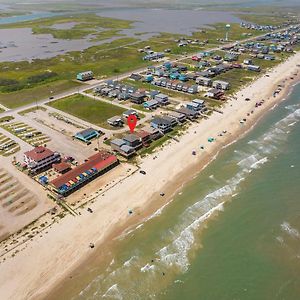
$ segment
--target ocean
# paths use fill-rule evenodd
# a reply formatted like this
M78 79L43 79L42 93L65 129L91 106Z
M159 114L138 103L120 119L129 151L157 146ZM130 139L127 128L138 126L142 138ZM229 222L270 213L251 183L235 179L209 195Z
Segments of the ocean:
M300 298L300 100L300 85L297 85L287 99L272 110L248 133L241 139L228 147L204 170L182 189L167 206L161 209L134 230L119 238L113 252L107 252L108 263L104 267L96 262L78 274L75 280L64 286L64 299L126 299L193 300L274 299L296 300Z

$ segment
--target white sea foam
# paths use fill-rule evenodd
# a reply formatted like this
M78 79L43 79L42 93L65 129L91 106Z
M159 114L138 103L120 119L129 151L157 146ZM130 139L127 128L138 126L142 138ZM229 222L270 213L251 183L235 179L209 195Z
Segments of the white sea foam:
M153 271L155 269L155 265L151 265L147 263L146 265L140 268L140 271L143 272Z
M223 210L223 201L206 213L201 216L188 226L182 230L177 238L170 244L160 249L157 253L159 256L161 262L168 266L173 266L175 265L180 268L182 272L187 271L189 266L188 251L189 251L194 242L194 230L198 228L200 224L209 218L214 212Z
M256 169L260 167L260 165L261 165L267 162L268 160L268 158L266 157L264 157L262 158L256 162L254 163L250 166L252 169Z
M281 229L287 233L292 237L298 239L300 239L300 235L299 231L295 228L293 228L288 222L284 222L280 225L281 227Z
M126 267L130 267L134 261L136 261L138 257L136 256L132 256L131 258L124 262L123 266Z
M102 298L113 299L120 300L124 299L123 298L118 288L118 285L116 284L112 285L102 296Z
M287 126L291 127L294 126L297 122L296 121L291 123Z

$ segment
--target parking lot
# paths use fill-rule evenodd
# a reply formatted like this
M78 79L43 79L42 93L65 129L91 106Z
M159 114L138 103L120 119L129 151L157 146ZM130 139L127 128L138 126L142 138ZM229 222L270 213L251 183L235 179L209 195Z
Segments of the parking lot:
M50 141L50 138L42 133L42 132L28 125L23 122L13 121L3 124L1 124L1 128L2 127L6 130L19 138L32 146L39 146L44 144Z
M1 133L0 134L0 155L7 156L11 155L19 151L20 150L20 146L13 140L6 136Z

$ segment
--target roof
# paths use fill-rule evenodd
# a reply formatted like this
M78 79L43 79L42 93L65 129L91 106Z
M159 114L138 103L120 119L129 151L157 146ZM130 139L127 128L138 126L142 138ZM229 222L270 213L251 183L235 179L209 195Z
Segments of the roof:
M212 83L215 83L224 85L228 85L229 83L225 81L217 80L216 80Z
M113 144L120 147L125 144L125 141L122 139L115 139L111 141L111 144Z
M151 120L151 124L154 123L154 124L163 125L171 125L171 121L168 120L164 118L160 117L156 117Z
M190 102L185 105L190 106L197 108L198 106L199 108L199 104L194 102Z
M85 138L86 138L93 134L97 134L98 136L98 131L92 128L88 128L86 129L81 131L77 133L76 134L76 135L80 135L84 137Z
M144 130L140 130L139 132L136 132L136 135L141 138L143 139L143 138L151 136L150 135L150 133L149 132Z
M169 116L177 118L180 118L185 117L185 114L179 112L173 111L171 111L167 114L169 114Z
M182 113L186 115L198 115L198 113L196 111L189 109L185 107L182 107L176 111L180 112L178 113Z
M192 102L195 103L202 105L205 103L205 100L199 99L193 99Z
M36 147L30 151L25 152L24 155L31 159L35 161L40 161L44 159L53 155L55 153L49 149L42 146L38 146L40 147Z
M222 92L222 91L216 88L213 88L208 91L210 93L216 94Z
M167 115L162 115L161 117L162 119L172 123L174 120L175 119Z
M134 152L134 148L128 145L123 145L119 148L126 153Z
M134 134L129 134L123 137L124 142L125 141L127 141L131 143L134 142L138 140L138 141L140 140L138 136Z
M94 73L91 71L86 71L78 73L80 75L91 75Z
M93 168L96 168L98 172L118 161L117 156L113 155L106 151L101 151L88 158L88 161L74 168L70 171L65 174L60 176L52 181L51 180L51 184L57 188L59 188L66 183L73 179L74 179L81 174Z
M65 162L60 162L62 163L53 164L53 168L59 172L62 172L67 170L71 168L70 164Z
M128 116L134 114L136 115L137 113L137 111L132 109L128 109L130 110L127 110L123 112L123 116Z
M160 93L156 95L156 98L168 98L168 96L164 94Z
M122 120L120 116L114 116L112 117L108 119L107 118L107 122L118 122L122 121Z
M147 106L158 105L159 102L157 100L153 99L153 100L146 101L144 104L144 106Z
M151 134L158 133L159 133L159 130L156 128L152 128L154 127L146 126L148 127L144 127L143 130L144 131Z

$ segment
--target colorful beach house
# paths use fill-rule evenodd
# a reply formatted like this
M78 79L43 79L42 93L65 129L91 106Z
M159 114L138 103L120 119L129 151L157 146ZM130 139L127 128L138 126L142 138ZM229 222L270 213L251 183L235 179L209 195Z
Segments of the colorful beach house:
M84 71L86 72L82 72L78 73L76 78L78 79L76 80L85 81L90 80L94 78L94 75L92 71Z

